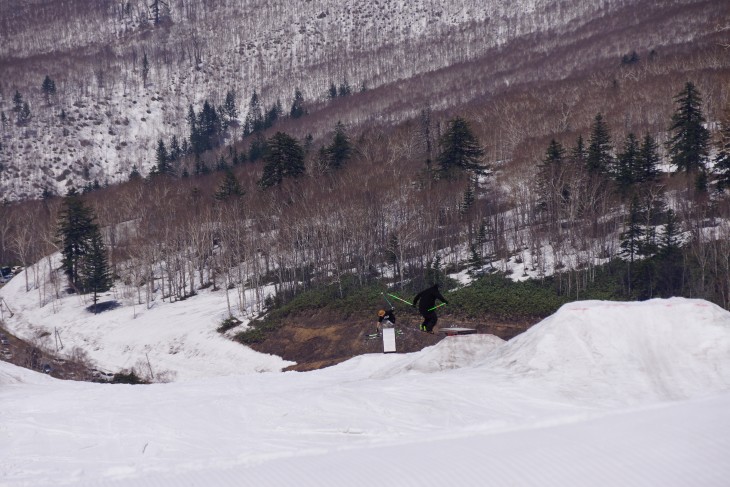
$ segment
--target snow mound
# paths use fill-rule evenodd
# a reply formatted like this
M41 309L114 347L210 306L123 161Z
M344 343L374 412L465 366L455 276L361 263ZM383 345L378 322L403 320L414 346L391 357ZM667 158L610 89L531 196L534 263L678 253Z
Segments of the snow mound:
M507 342L495 336L482 334L483 335L468 335L447 337L435 345L424 349L418 353L406 355L404 359L395 364L390 365L386 370L381 370L373 374L371 378L382 378L396 376L410 372L431 373L454 369L465 368L481 363L488 357L492 356L496 350L503 346Z
M26 369L9 363L0 361L0 386L14 385L19 384L47 384L55 380L54 379L43 374Z
M707 301L681 298L635 302L582 301L568 304L523 334L511 340L493 354L486 356L481 366L489 368L501 368L514 375L559 385L563 393L576 398L616 399L616 390L621 390L623 399L643 400L650 399L682 399L730 389L730 313Z

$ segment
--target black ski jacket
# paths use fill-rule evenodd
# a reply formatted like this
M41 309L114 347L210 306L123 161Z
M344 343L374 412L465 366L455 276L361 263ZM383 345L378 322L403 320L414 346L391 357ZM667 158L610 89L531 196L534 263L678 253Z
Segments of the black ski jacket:
M413 305L418 307L419 312L424 313L435 306L436 298L448 304L448 301L440 294L438 284L437 284L420 292L416 295L413 301Z

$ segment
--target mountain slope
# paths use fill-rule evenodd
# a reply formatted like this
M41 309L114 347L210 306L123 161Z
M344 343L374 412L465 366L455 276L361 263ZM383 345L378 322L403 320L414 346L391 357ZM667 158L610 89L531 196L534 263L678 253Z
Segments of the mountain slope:
M152 165L157 140L175 135L181 140L189 134L184 118L190 105L199 110L204 99L220 106L231 89L237 94L241 122L251 93L256 89L268 108L278 99L287 110L296 88L301 88L312 114L326 110L299 126L285 127L301 137L312 132L317 138L331 129L339 118L353 126L398 121L416 114L426 104L445 110L531 82L560 79L609 58L616 60L633 49L641 52L693 42L697 49L714 41L712 36L728 27L715 21L728 11L722 2L690 0L657 3L644 0L620 0L593 2L535 0L515 2L397 2L246 2L173 2L153 26L146 3L132 0L123 7L111 1L72 0L64 2L8 2L0 6L1 41L0 64L5 75L0 82L0 108L7 116L0 159L0 190L7 199L37 196L45 188L64 193L66 185L125 181L134 166L146 170ZM379 90L326 104L327 87L347 82L356 93L362 87ZM12 99L17 90L31 106L32 119L16 126ZM48 104L39 89L46 74L55 79L57 91ZM232 127L227 142L240 137L240 128ZM144 74L143 57L148 58L149 72Z

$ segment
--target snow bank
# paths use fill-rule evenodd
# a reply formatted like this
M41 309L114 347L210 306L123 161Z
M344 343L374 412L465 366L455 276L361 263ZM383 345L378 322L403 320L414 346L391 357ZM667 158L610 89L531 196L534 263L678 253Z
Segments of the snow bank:
M0 485L14 487L63 485L156 486L169 485L316 485L320 487L347 485L503 485L541 486L682 485L725 486L730 468L730 418L727 412L730 401L730 313L701 300L673 299L634 303L581 302L568 305L527 332L507 342L488 336L454 336L415 354L367 354L338 365L317 371L241 375L146 386L76 383L56 380L0 363Z
M11 318L6 312L5 325L11 332L24 339L55 350L55 331L59 333L63 346L60 354L67 354L76 347L85 351L97 368L111 372L133 368L142 373L179 381L220 376L279 371L293 363L276 356L259 353L232 341L216 331L222 320L228 317L225 291L200 290L198 294L183 301L171 302L158 299L150 303L149 307L116 296L110 292L101 297L101 303L117 300L118 307L96 314L88 311L89 297L63 294L58 300L42 287L26 292L25 276L21 273L0 289L0 296L14 313ZM39 278L39 282L48 282L47 269Z
M612 401L618 397L623 401L681 399L730 389L730 313L707 301L679 298L657 299L644 302L615 302L585 301L566 304L556 313L509 342L494 355L487 356L482 365L487 368L502 368L514 375L535 381L546 381L556 385L567 395L577 398Z

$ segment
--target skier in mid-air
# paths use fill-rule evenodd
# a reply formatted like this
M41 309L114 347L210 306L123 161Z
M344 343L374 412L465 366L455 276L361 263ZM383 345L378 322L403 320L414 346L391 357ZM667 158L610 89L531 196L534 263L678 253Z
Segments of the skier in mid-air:
M439 290L439 285L437 282L432 286L423 290L416 295L413 301L412 305L417 307L424 319L424 320L419 329L432 334L438 319L435 309L435 305L436 299L440 299L443 303L448 304L448 302L441 294Z

